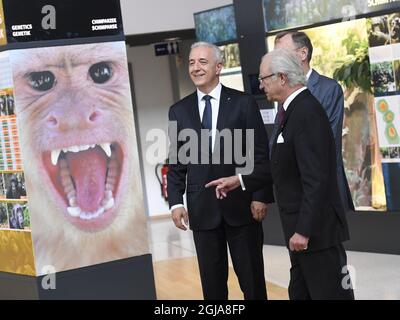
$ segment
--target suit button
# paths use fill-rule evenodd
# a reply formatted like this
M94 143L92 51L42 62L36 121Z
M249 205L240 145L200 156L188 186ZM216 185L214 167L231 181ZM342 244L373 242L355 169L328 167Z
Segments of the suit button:
M279 207L279 211L283 211L283 208L281 207Z
M276 161L272 162L276 165L279 163Z

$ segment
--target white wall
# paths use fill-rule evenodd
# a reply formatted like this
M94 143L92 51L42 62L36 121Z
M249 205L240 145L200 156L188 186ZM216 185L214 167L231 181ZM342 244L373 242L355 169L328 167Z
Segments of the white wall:
M190 29L194 28L194 24L193 13L234 3L232 0L145 0L121 0L122 14L125 33L127 35L150 33L169 31L176 30Z
M151 129L158 128L167 133L168 123L168 109L174 103L169 56L155 57L153 45L128 48L128 60L132 63L133 71L133 77L136 103L135 107L137 112L139 137L141 144L141 150L143 162L144 177L147 199L148 215L155 216L169 213L167 202L161 197L159 183L154 172L155 166L146 160L146 152L152 143L146 141L146 136ZM122 13L125 33L127 35L161 32L194 28L193 13L225 5L232 4L232 0L140 0L121 0ZM192 92L194 88L187 74L187 58L192 40L188 42L183 41L180 46L181 54L176 63L176 70L177 82L174 86L178 85L178 95L182 97ZM160 163L167 157L167 153L158 155Z
M149 216L169 214L167 202L161 196L161 192L159 183L155 175L155 166L146 160L146 152L152 143L146 141L146 136L149 130L156 128L160 129L167 133L168 125L168 111L170 106L174 103L173 98L168 56L155 57L154 52L154 48L151 44L147 46L132 47L127 49L128 60L132 63L136 104L137 115L139 127L139 138L141 143L144 175L144 184L146 188L148 209ZM167 156L167 152L158 155L158 161L163 162Z
M188 58L190 53L190 48L192 44L196 40L187 40L179 42L179 55L175 56L176 57L175 62L176 72L179 89L179 97L182 98L194 92L196 88L190 78L188 70L189 66Z

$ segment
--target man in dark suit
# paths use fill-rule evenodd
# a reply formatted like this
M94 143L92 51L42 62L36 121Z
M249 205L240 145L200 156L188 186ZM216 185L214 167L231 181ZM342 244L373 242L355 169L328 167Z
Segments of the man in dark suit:
M275 49L283 48L295 53L300 60L307 79L307 86L309 90L317 99L323 107L328 117L335 141L338 184L343 206L346 210L355 210L344 170L342 156L342 131L344 112L344 101L343 92L340 85L333 79L321 75L310 67L310 62L312 57L313 47L309 38L304 32L292 31L284 31L276 35L275 42ZM277 129L277 124L275 124L273 132L276 133ZM273 133L271 140L275 137Z
M271 169L274 183L276 199L279 209L286 242L289 249L291 262L289 293L290 299L355 299L347 269L347 258L342 242L349 239L349 235L345 212L342 205L337 184L335 146L333 136L326 113L318 101L305 86L306 80L300 64L296 56L284 49L277 49L264 56L260 68L260 86L270 101L277 101L281 107L278 114L279 128L271 150ZM262 180L268 181L268 168L256 167L252 175L236 176L220 179L207 184L207 187L216 186L217 198L225 198L228 192L240 186L240 178L246 190L255 190L263 185Z
M220 202L216 199L213 191L204 187L207 181L234 174L238 168L245 165L233 157L236 151L246 150L249 146L254 152L254 165L269 167L268 137L258 108L254 98L247 94L222 86L219 81L222 64L222 54L218 47L208 43L200 42L192 45L189 60L189 74L197 90L171 107L169 113L170 124L175 123L178 133L172 134L170 125L170 143L169 170L167 180L168 198L175 226L185 231L189 222L193 233L199 266L204 299L227 299L228 260L227 249L228 244L234 268L245 299L267 299L266 292L262 251L263 243L262 221L266 214L266 203L273 202L272 182L270 177L265 189L252 193L240 190L234 192L230 198ZM194 132L194 138L199 138L205 129L208 134L194 150L186 150L189 140L179 141L179 134ZM234 131L243 133L251 129L254 133L254 140L250 144L244 139L235 138ZM223 130L235 139L218 139L218 133ZM186 190L188 212L183 205L183 196ZM221 164L215 162L218 153ZM202 149L204 142L208 146Z

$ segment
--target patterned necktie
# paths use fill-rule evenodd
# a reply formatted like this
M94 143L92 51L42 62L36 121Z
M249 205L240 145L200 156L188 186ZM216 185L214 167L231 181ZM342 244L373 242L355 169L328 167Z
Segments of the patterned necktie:
M205 108L203 113L202 122L202 128L204 129L208 129L209 131L209 146L210 154L211 156L212 146L212 131L211 133L212 125L212 114L211 103L210 101L212 97L208 95L204 95L203 100L205 100Z
M279 126L281 126L283 123L284 118L285 114L285 110L282 105L280 105L278 106L278 110L277 117Z

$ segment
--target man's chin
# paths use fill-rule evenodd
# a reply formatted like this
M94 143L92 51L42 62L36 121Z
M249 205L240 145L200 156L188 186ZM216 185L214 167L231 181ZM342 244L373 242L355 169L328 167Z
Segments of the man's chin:
M199 88L203 87L205 85L205 81L203 80L202 80L198 79L200 80L195 81L197 80L193 81L193 82L196 87Z

